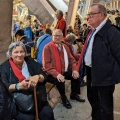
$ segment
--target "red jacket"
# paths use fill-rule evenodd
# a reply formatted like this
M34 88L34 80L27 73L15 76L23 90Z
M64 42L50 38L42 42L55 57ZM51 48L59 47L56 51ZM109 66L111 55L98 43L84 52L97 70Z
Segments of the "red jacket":
M64 18L60 18L62 19L59 19L55 28L58 29L60 29L63 33L64 38L65 37L67 33L66 26L66 22Z
M54 51L53 51L51 43L49 43L46 45L45 46L43 50L42 56L42 60L43 70L46 70L44 71L51 75L55 78L56 78L58 74L60 74L56 69L56 64L57 60L56 62L54 56ZM69 63L68 64L72 69L72 71L77 70L76 67L76 61L72 55L68 47L69 46L64 45L65 48L67 52L68 58ZM66 65L64 64L66 63L62 62L62 67L61 65L62 69L62 75L65 71L64 66ZM61 55L60 56L63 62L64 60L64 58L63 47L62 49L62 53L60 53Z

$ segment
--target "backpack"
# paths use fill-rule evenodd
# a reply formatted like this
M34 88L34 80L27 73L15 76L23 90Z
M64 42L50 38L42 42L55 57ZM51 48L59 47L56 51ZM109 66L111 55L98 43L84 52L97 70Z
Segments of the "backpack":
M49 36L47 36L43 38L39 44L37 49L35 51L35 58L37 58L39 50L40 44Z

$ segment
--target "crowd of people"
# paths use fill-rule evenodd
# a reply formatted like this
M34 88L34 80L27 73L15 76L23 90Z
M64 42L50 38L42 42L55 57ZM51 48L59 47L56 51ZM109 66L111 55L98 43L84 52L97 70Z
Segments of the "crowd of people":
M50 83L55 84L61 96L62 103L65 108L70 109L73 107L67 98L65 91L65 81L70 79L71 83L71 88L70 99L75 100L79 102L85 102L85 99L80 97L80 87L87 85L87 97L92 109L91 115L93 120L114 120L113 109L113 96L115 85L120 82L119 71L120 73L120 56L119 52L120 46L119 37L120 39L119 24L119 11L117 11L116 23L114 26L111 21L107 16L111 12L107 10L103 5L99 4L93 4L90 8L87 15L82 24L78 15L76 15L74 28L74 30L70 24L67 28L67 24L66 21L61 10L56 10L56 19L52 25L48 24L44 27L36 18L34 21L34 26L35 27L31 28L31 19L28 15L26 19L25 27L22 26L23 23L21 23L21 28L14 20L14 35L17 40L11 43L8 49L7 55L8 59L0 65L1 78L2 82L1 86L4 87L4 93L2 92L3 101L2 102L3 108L0 117L5 118L6 109L8 111L6 120L14 119L17 120L35 120L35 111L34 106L30 107L31 101L29 105L27 103L30 99L26 102L25 99L20 99L21 95L26 94L33 96L33 88L37 89L38 109L38 116L40 120L54 120L54 116L53 111L51 107L47 101L47 97L45 87L46 82ZM36 61L30 55L32 46L35 46L35 57ZM87 81L83 80L84 76L87 76Z

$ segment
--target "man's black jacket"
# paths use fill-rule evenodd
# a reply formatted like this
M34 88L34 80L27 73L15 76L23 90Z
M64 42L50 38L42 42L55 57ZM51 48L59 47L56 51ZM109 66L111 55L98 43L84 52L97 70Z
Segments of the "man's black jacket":
M112 25L108 22L106 22L106 23L95 36L93 44L92 53L92 69L91 67L92 84L94 86L105 86L112 85L116 84L120 82L120 32Z

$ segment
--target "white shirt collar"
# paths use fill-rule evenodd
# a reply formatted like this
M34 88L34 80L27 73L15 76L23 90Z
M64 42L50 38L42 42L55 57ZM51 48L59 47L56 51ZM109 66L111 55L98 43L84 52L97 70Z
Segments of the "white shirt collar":
M59 43L61 44L56 44L56 46L61 46L63 44Z
M98 31L105 25L106 21L107 20L103 20L97 28L95 28L96 30L93 34L92 36L88 47L87 50L85 57L85 65L92 67L90 66L92 66L91 61L92 50L94 39L95 36ZM89 39L89 38L88 37L88 39Z
M96 31L94 32L97 33L105 24L107 22L105 18L96 29L95 27Z

